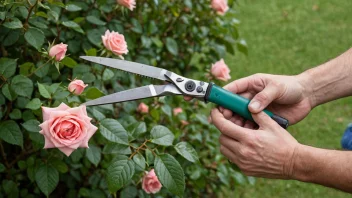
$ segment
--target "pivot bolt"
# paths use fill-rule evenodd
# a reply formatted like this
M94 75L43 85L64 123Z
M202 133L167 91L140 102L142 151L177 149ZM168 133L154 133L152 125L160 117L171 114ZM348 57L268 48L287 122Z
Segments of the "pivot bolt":
M191 92L195 90L196 86L195 82L194 82L190 80L191 81L187 81L185 84L185 89L189 92Z

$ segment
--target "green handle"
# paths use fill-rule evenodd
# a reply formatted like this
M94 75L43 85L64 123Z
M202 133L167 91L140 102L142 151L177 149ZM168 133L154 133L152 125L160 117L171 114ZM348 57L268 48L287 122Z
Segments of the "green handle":
M252 116L248 108L248 107L250 100L241 96L228 91L214 84L209 84L209 85L206 96L206 101L209 101L232 111L237 114L248 120L254 121L253 120ZM288 120L279 116L278 116L267 110L263 111L268 115L274 120L281 126L284 128L288 128Z

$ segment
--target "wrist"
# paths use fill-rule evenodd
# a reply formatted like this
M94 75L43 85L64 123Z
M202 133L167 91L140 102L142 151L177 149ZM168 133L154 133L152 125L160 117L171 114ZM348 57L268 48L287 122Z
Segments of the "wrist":
M297 79L302 88L302 92L304 96L304 97L308 99L311 107L312 109L317 106L319 105L316 99L316 95L314 89L315 84L316 84L315 80L311 74L310 70L308 70L296 76Z
M311 182L311 178L314 177L314 172L316 168L314 167L315 163L313 161L312 163L313 157L311 154L313 147L310 147L305 145L299 144L300 145L296 147L295 154L293 157L293 165L291 178L297 180L305 182Z

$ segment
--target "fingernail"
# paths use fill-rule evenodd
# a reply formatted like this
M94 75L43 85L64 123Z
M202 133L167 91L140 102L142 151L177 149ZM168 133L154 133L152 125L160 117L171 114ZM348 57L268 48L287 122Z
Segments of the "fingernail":
M260 105L261 104L257 101L254 101L249 104L250 108L255 109L253 110L259 109Z

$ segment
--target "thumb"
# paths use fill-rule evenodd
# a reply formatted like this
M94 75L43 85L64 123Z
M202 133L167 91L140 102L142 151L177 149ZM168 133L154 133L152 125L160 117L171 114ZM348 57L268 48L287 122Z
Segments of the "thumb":
M261 111L266 108L269 104L279 96L280 91L279 87L275 84L273 83L269 83L262 91L255 95L249 104L249 110L253 113L257 113Z
M258 113L253 113L252 116L254 121L258 124L260 128L271 128L276 125L278 124L269 116L263 111L262 111Z

